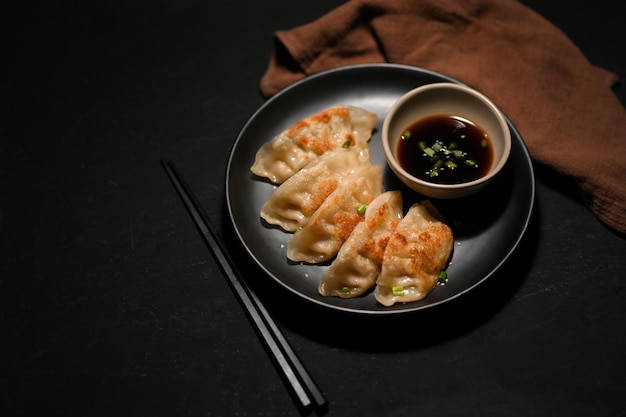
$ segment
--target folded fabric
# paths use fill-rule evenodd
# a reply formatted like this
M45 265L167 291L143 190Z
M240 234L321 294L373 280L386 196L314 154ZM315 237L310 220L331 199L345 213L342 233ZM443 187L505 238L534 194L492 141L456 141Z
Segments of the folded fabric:
M568 177L581 192L585 203L597 217L607 225L622 233L626 233L626 150L626 111L612 90L617 81L616 75L591 64L576 46L556 27L526 6L512 0L351 0L311 23L289 30L276 32L275 46L267 70L261 81L261 93L269 97L287 86L309 75L336 67L354 64L387 62L410 65L436 71L460 80L489 96L508 116L522 135L534 161L547 166Z

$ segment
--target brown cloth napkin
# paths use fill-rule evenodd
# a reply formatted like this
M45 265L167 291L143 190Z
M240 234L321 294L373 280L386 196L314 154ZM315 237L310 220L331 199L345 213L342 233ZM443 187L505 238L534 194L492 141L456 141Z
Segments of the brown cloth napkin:
M276 31L276 43L268 68L261 81L261 93L270 96L305 76L336 67L353 64L390 62L426 68L456 78L489 96L508 116L522 135L533 159L569 177L582 193L585 203L601 221L620 232L626 232L626 111L611 89L618 82L615 75L590 63L581 52L562 32L541 16L515 0L352 0L314 21L288 31Z

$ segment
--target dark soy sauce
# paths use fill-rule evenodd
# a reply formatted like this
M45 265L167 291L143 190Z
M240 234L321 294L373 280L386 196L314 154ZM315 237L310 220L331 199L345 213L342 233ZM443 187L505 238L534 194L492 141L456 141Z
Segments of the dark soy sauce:
M459 116L443 114L419 119L405 129L397 145L397 153L398 161L402 168L412 175L426 181L444 184L456 184L476 180L487 174L491 167L493 159L493 151L491 141L487 133L480 127L474 123Z

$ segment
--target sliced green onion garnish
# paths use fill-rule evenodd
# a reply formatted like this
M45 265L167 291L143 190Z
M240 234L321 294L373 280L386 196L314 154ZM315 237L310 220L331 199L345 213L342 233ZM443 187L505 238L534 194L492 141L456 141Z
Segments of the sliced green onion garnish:
M358 214L364 214L367 208L367 206L366 204L362 204L358 206L357 211Z
M297 227L294 232L294 234L300 232L302 229L302 227Z
M343 294L347 294L350 293L350 288L348 287L344 287L341 289L341 293Z
M343 148L347 149L351 147L351 142L349 141L345 141L342 146L342 148Z
M392 292L394 296L400 296L404 295L404 290L403 286L396 286L392 287Z
M476 163L477 162L472 159L468 159L464 161L465 164L471 167L473 167L477 165Z
M439 281L440 283L444 283L447 282L447 272L443 270L442 270L439 275Z
M444 163L444 161L440 159L438 160L437 160L433 166L432 170L436 170L442 167Z
M458 148L458 144L455 142L451 142L448 147L448 149L452 151L452 150L456 150Z
M461 159L465 157L465 155L463 151L459 150L453 150L453 154L456 159Z
M447 160L445 163L446 167L451 170L453 170L457 168L457 164L455 163L451 160Z
M405 139L405 140L410 138L411 136L411 132L408 130L407 130L402 134L402 138Z
M481 139L481 146L484 150L485 149L489 146L488 145L487 139L483 139L482 141Z
M435 156L435 151L431 148L430 147L426 147L424 150L424 152L427 156L432 157L434 154Z
M418 145L419 145L420 149L424 150L427 146L426 142L422 141L420 141Z
M439 151L443 148L441 142L437 141L432 146L432 148L433 150L438 152Z

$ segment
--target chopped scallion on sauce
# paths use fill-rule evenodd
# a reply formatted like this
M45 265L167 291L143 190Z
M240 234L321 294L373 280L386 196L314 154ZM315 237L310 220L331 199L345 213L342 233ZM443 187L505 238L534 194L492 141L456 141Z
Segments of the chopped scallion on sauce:
M406 128L397 144L396 154L401 167L413 176L440 184L456 184L475 180L487 174L493 162L493 151L490 138L484 130L474 123L459 116L444 114L438 114L417 120Z
M366 204L362 204L358 206L357 211L358 214L364 214L367 208L367 206Z
M351 142L349 141L345 141L342 146L342 148L347 149L349 149L351 146Z

